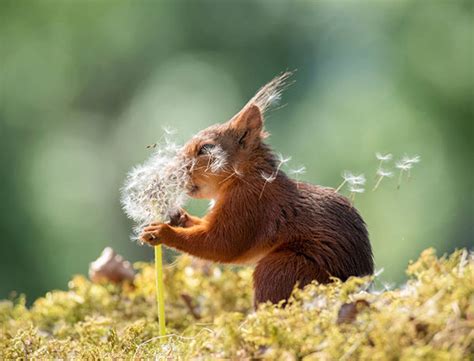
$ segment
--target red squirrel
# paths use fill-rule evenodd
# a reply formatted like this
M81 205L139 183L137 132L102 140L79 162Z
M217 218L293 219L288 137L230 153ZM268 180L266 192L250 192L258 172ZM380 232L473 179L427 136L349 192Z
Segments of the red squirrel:
M347 198L337 193L334 189L297 181L289 178L281 169L277 158L265 141L268 134L264 130L264 112L272 100L280 95L281 88L291 73L284 73L266 85L231 119L225 123L211 126L203 130L189 140L182 150L182 156L191 161L188 190L191 197L211 199L215 204L202 219L191 215L181 209L169 223L154 223L144 229L140 239L153 246L159 243L200 258L216 262L238 264L256 264L254 275L255 305L268 301L275 303L287 300L295 286L303 287L314 280L326 284L332 276L344 280L351 276L365 276L373 273L373 255L365 223L358 212ZM217 150L221 159L218 167L208 167L215 160Z

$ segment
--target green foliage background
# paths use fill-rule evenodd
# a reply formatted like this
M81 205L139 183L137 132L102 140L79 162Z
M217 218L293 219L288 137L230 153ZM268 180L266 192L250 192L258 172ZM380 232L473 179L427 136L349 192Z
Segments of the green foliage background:
M128 238L131 225L120 209L119 190L127 170L150 155L145 146L159 139L166 124L177 129L179 138L184 141L199 129L230 118L260 86L285 69L298 69L294 83L283 96L285 107L270 114L267 121L271 144L282 153L293 156L292 164L307 166L306 181L337 187L342 169L365 172L370 180L376 169L375 151L420 154L423 160L413 173L413 179L396 192L395 180L384 183L379 191L362 195L355 201L368 223L378 268L384 268L384 280L402 282L406 263L429 245L443 252L462 246L472 247L472 167L473 25L472 4L468 1L172 1L0 1L0 298L6 298L11 290L26 293L29 301L51 288L64 288L71 274L83 272L104 246L110 245L131 260L152 260L152 251L132 244ZM206 205L193 202L191 210L202 214Z

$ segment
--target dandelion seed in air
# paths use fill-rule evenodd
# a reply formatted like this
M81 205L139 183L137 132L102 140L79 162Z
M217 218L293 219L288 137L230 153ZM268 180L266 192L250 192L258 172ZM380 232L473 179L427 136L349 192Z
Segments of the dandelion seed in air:
M380 162L379 166L383 165L382 164L382 163L390 161L392 158L393 157L391 153L383 154L379 152L377 152L375 153L376 157Z
M395 167L399 169L399 176L398 180L397 189L400 189L403 176L404 172L409 172L409 170L413 167L412 163L407 163L402 160L396 163Z
M393 157L394 156L390 153L382 154L384 153L376 152L375 155L378 160L379 160L378 169L381 169L384 163L389 162ZM376 173L375 178L377 178L377 174Z
M289 162L291 159L291 157L285 157L281 154L279 154L277 155L279 163L279 164L277 168L277 173L281 167L285 164Z
M348 183L352 186L357 185L364 185L366 181L364 174L356 175L355 175L348 171L344 171L342 175L343 179L343 182L339 185L335 191L335 192L339 192L346 183Z
M276 178L282 166L287 163L291 160L291 157L285 157L281 154L276 155L278 156L279 163L275 171L270 174L264 173L266 172L261 172L261 176L265 181L259 196L260 200L267 184L268 183L272 183Z
M261 172L261 177L266 181L264 182L272 183L276 178L276 174L274 173L268 174L264 172Z
M376 173L376 177L378 177L378 179L373 189L374 192L378 187L383 179L383 178L387 177L391 177L393 176L393 172L385 170L381 168L379 168Z
M358 193L360 194L365 192L365 189L363 188L359 185L351 185L349 189L350 191L350 197L352 205L354 203L356 194Z
M302 166L301 167L294 169L290 169L289 172L292 176L294 176L296 181L297 187L298 189L300 181L300 176L306 173L306 167Z
M421 161L421 157L418 155L417 155L410 157L406 155L402 158L402 162L406 163L411 164L419 163Z
M168 135L173 135L177 133L177 130L174 128L172 128L168 126L163 126L162 128L165 134Z
M400 170L398 182L397 189L400 189L401 184L403 177L403 175L406 171L407 175L407 178L410 179L411 175L411 169L413 168L414 164L418 163L421 161L421 157L419 155L415 155L411 157L406 155L401 159L401 160L397 162L395 166Z
M407 172L407 178L410 179L411 177L411 170L413 166L415 164L420 162L421 161L421 157L419 155L415 155L411 157L410 157L406 155L402 158L402 162L412 165L412 167L409 168Z

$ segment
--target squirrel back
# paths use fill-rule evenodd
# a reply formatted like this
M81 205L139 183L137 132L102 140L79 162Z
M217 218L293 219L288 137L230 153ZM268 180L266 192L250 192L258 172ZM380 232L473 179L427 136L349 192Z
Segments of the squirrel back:
M228 258L224 257L223 262L240 263L256 263L277 247L293 245L302 254L324 266L326 273L317 280L326 283L331 275L344 280L353 275L363 276L373 273L372 251L365 223L356 209L347 198L338 193L333 189L296 181L287 177L285 173L279 169L278 163L268 146L262 144L261 148L256 151L248 164L244 166L241 175L233 177L222 191L222 195L206 217L209 222L215 225L222 223L222 229L229 233L233 225L240 228L234 232L240 235L238 254L230 253ZM228 247L229 252L237 247Z

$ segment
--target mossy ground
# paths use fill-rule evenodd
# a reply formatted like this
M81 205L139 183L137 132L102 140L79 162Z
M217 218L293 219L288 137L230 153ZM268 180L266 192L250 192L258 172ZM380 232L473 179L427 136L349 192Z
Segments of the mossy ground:
M214 360L219 359L392 360L472 360L474 355L474 256L466 251L458 251L447 257L437 258L432 249L423 252L419 259L408 267L409 282L398 289L377 292L370 286L372 278L353 278L344 283L336 282L329 285L312 284L303 290L297 290L286 308L265 304L255 313L252 308L251 270L203 265L186 256L181 257L165 272L166 296L166 308L169 336L162 341L158 336L154 289L154 267L148 264L137 264L138 273L134 286L96 285L80 275L70 281L68 291L52 291L34 302L30 309L25 306L24 298L0 301L0 359L50 359L137 358Z

